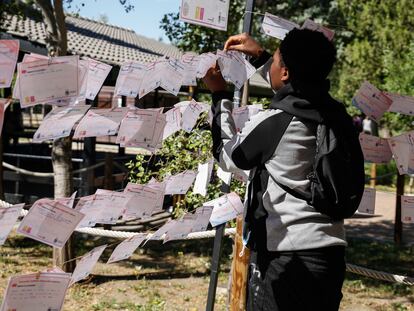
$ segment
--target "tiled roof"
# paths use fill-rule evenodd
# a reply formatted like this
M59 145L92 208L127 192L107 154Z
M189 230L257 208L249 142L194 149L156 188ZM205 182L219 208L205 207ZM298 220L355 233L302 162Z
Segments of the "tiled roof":
M83 18L67 15L66 22L68 33L68 50L72 53L86 56L109 63L116 64L121 64L126 61L150 62L164 55L172 57L178 57L182 54L176 47L165 43L136 34L133 30L123 28ZM43 23L30 18L20 19L15 16L8 16L3 26L6 30L6 32L19 37L26 37L29 41L38 43L45 44L45 32Z

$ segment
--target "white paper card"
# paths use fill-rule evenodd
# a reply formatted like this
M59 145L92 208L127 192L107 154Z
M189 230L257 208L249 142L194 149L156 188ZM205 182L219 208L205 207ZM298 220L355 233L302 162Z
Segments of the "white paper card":
M182 0L180 11L180 20L193 24L204 26L210 28L226 31L227 28L229 9L230 0Z
M19 49L19 40L0 40L0 88L6 88L10 87L17 61L18 57Z
M172 176L170 176L165 179L166 185L165 194L186 194L189 188L190 188L194 181L196 176L196 172L192 171L186 171Z
M241 89L241 88L246 81L251 78L256 71L256 68L252 65L244 58L242 53L237 51L226 51L228 52L221 51L217 51L218 59L218 63L220 67L222 75L225 80L233 83L237 89Z
M129 258L147 237L147 236L148 235L140 233L142 234L137 234L125 240L118 245L114 250L109 259L107 263L111 263L120 261Z
M174 107L165 113L164 113L166 120L166 124L163 132L163 136L162 139L164 140L178 131L181 130L181 115L180 108L176 107Z
M198 166L198 170L196 178L193 189L193 193L197 193L203 195L201 196L206 196L207 194L207 187L210 181L213 167L214 165L214 161L212 158L211 160L205 163L199 163Z
M414 223L414 196L401 195L401 219L402 223L411 224L409 223Z
M206 108L202 105L201 105L192 99L191 101L186 107L183 113L182 114L182 129L186 131L187 132L191 132L194 127L195 126L199 116L205 109Z
M410 156L413 150L412 143L410 140L408 133L405 133L400 135L389 138L388 141L391 150L397 165L398 170L400 175L402 174L406 174L409 172L409 168Z
M41 142L69 136L73 128L78 121L83 117L90 107L85 105L75 105L77 106L65 107L56 107L46 115L38 129L35 133L33 138L33 142Z
M222 196L214 200L207 202L202 205L207 206L213 206L213 210L210 218L210 222L213 227L219 225L235 218L239 215L243 213L243 209L244 207L242 202L239 197L236 193L233 192Z
M51 200L43 199L34 203L26 216L25 216L17 230L17 232L33 239L54 247L62 248L84 216L84 214Z
M407 115L414 115L414 97L410 96L402 95L393 93L389 93L385 92L384 94L392 100L392 103L390 107L389 106L389 111L394 112L395 112Z
M88 69L85 97L90 100L94 100L96 96L99 92L104 82L111 70L113 66L98 61L90 58L86 58L89 64Z
M358 212L363 213L372 214L372 216L375 212L375 206L376 192L375 188L365 188L364 191L360 204L358 208Z
M270 36L283 40L287 33L291 31L292 29L301 27L299 25L295 23L277 16L271 14L266 12L262 23L262 29L264 33Z
M21 204L13 205L13 206L6 208L0 208L0 245L4 244L10 232L14 226L25 204L23 203Z
M389 145L386 139L378 137L363 133L360 133L359 138L360 143L364 156L364 160L374 163L388 163L392 157L392 153Z
M374 121L378 122L386 111L389 109L393 101L385 95L381 91L371 84L365 80L355 95L352 101L353 105L360 109L366 115L372 118Z
M227 172L222 169L223 168L218 167L217 171L217 175L225 184L229 185L231 181L232 175L232 173L231 172Z
M13 276L9 280L0 311L47 311L49 310L58 311L62 310L65 296L71 277L70 273L39 272L41 273L36 273L17 276Z
M126 212L124 218L127 219L141 218L146 217L150 217L159 206L160 197L165 195L162 189L157 189L153 186L132 183L130 182L123 191L130 196L130 198L126 206Z
M211 67L215 65L218 57L214 54L210 52L206 53L204 53L199 56L199 62L196 75L197 78L203 78Z
M131 97L138 97L139 90L145 71L147 65L135 62L125 62L121 67L117 79L115 89L115 95L121 95Z
M128 107L121 107L119 108L91 109L89 110L79 123L75 130L73 137L76 138L95 137L104 136L108 136L117 134L121 121L125 116L128 110Z
M89 252L87 253L77 262L76 267L73 273L72 274L70 285L71 285L89 276L100 257L107 246L108 245L103 245L93 249Z
M29 105L44 103L56 102L78 96L78 64L79 58L76 56L69 56L55 57L48 59L25 63L20 63L18 67L20 98L22 107Z

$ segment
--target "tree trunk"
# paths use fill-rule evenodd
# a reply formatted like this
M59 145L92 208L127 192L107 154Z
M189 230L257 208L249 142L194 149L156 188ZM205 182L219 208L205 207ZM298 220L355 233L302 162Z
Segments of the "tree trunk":
M49 56L63 56L67 54L67 32L62 0L53 0L53 5L51 0L35 0L36 4L40 7L42 14L46 32L46 43ZM54 174L54 198L71 196L73 191L72 160L72 141L71 137L66 137L54 141L52 148L52 162ZM67 272L73 272L75 265L74 261L66 262L74 258L73 235L62 249L53 248L53 264L60 267Z

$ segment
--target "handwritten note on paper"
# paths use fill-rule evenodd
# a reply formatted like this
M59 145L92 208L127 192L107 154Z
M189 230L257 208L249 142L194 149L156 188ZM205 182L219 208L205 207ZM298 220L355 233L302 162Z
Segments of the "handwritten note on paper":
M207 206L213 206L213 210L210 218L210 222L213 227L219 225L235 218L239 215L243 213L243 209L244 207L242 202L239 197L236 193L233 192L222 196L214 200L206 202L202 205Z
M10 87L17 61L18 57L19 49L19 40L0 40L0 88L6 88Z
M173 95L177 96L182 84L185 71L185 67L181 61L176 59L170 59L163 63L161 68L161 82L160 86Z
M115 89L115 95L121 95L131 97L138 97L139 90L145 71L147 65L135 62L125 62L121 67L117 79Z
M218 61L221 71L222 75L225 80L230 82L234 84L236 88L240 89L247 80L251 78L256 71L255 67L253 66L244 58L242 53L237 51L226 51L228 52L221 51L217 51Z
M3 311L45 311L49 310L58 311L62 310L65 295L71 279L71 273L39 272L41 273L35 273L11 277L9 280L2 304L0 310Z
M206 196L207 194L207 187L210 181L213 168L214 164L214 160L212 159L205 163L199 163L198 166L198 170L196 178L193 189L193 193L197 193L203 195L201 196Z
M72 274L70 285L71 285L89 276L92 271L94 267L97 263L100 257L107 246L108 245L103 245L93 249L89 252L82 256L82 258L77 262L76 267L73 273Z
M389 145L386 139L370 135L364 133L360 133L359 138L360 143L364 156L364 160L374 163L388 163L392 157L392 153Z
M401 219L402 223L411 224L409 223L414 223L414 196L402 195L401 198Z
M408 132L400 135L389 138L388 141L391 150L397 165L398 170L400 175L408 173L408 168L410 157L411 152L412 154L412 144L409 139Z
M176 107L174 107L165 113L164 113L166 120L166 124L163 133L162 140L166 139L178 131L181 130L181 115L180 108Z
M192 100L187 106L182 114L182 123L181 125L183 130L187 132L191 132L194 126L195 126L199 116L204 110L203 106L198 104L196 101Z
M78 75L78 56L63 56L61 57L55 57L48 59L25 63L19 63L18 67L20 98L22 107L29 105L54 102L71 98L77 97L79 92Z
M149 217L154 213L155 209L159 206L160 196L163 196L163 192L162 189L156 189L152 186L145 185L133 183L129 182L124 190L124 192L130 196L130 198L126 206L126 210L124 218L125 220L138 218Z
M47 140L51 140L63 137L66 137L70 135L75 124L83 117L90 107L85 105L77 105L70 107L56 107L50 112L46 116L43 120L38 129L35 133L33 138L33 142L42 142Z
M142 243L146 238L148 234L141 233L139 233L127 239L126 239L122 242L115 248L108 261L108 264L124 260L132 256L132 255L135 251Z
M54 247L62 248L79 223L80 223L84 216L85 215L66 206L52 200L42 199L43 200L36 201L30 209L27 215L25 216L17 230L17 232L33 239Z
M199 67L199 56L193 53L184 53L181 58L181 61L185 69L182 73L183 76L182 85L191 86L197 86L197 78L196 80L198 65Z
M96 60L89 58L84 58L89 62L88 70L86 88L85 97L90 100L94 100L96 96L99 92L104 82L111 70L112 66Z
M262 29L264 33L270 36L283 40L287 33L291 31L292 29L301 27L298 24L266 12L262 23Z
M332 41L334 37L335 33L335 32L327 27L325 27L309 19L307 19L302 26L303 29L308 29L321 32L327 37L329 41Z
M190 188L194 181L196 176L196 172L194 171L190 171L190 170L171 176L170 176L165 179L166 185L165 194L186 194L189 188Z
M168 232L170 228L174 227L176 223L176 220L170 220L167 222L157 230L149 236L147 238L143 245L144 246L148 241L153 240L158 240L162 238L166 232Z
M147 144L152 142L152 138L154 134L156 123L157 117L160 113L159 111L144 109L136 109L128 111L123 120L122 120L116 142L122 146L136 146L140 144L146 143Z
M358 212L363 213L372 214L372 216L375 212L375 210L376 188L365 188L364 191L360 204L358 208Z
M176 240L180 240L185 239L192 230L194 224L197 217L196 215L192 214L186 214L180 219L178 219L174 221L174 225L169 228L165 235L164 242L165 243L169 241Z
M365 80L355 95L352 101L353 105L360 109L365 114L370 117L377 122L380 120L383 115L390 107L393 101L382 92L370 83Z
M394 112L400 113L406 115L414 115L414 97L392 93L384 92L384 94L392 100L392 103L390 107L389 106L389 111Z
M179 18L183 21L189 23L203 26L214 29L225 31L227 30L228 17L230 0L182 0Z
M94 137L116 135L118 131L121 121L124 118L128 111L128 107L122 107L118 108L90 109L82 119L79 123L75 130L73 137L76 138Z
M21 204L13 205L13 206L6 208L0 208L0 245L4 244L10 232L14 226L17 220L20 215L20 213L25 204L23 203Z
M197 78L203 78L211 67L215 65L218 58L214 53L208 52L209 53L204 53L199 56L199 62L196 75Z

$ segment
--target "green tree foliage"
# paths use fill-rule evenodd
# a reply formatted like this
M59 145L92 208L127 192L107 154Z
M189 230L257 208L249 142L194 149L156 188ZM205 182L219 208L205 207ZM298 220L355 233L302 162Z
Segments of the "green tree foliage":
M383 1L369 0L365 1L351 0L338 0L338 7L346 18L346 27L352 33L351 40L346 46L340 60L339 81L337 95L342 101L349 103L353 95L360 85L362 81L367 80L383 90L391 92L396 92L408 95L413 95L414 73L414 2L409 0L395 0ZM396 133L410 129L413 118L392 113L387 113L381 121L380 125L387 128Z

